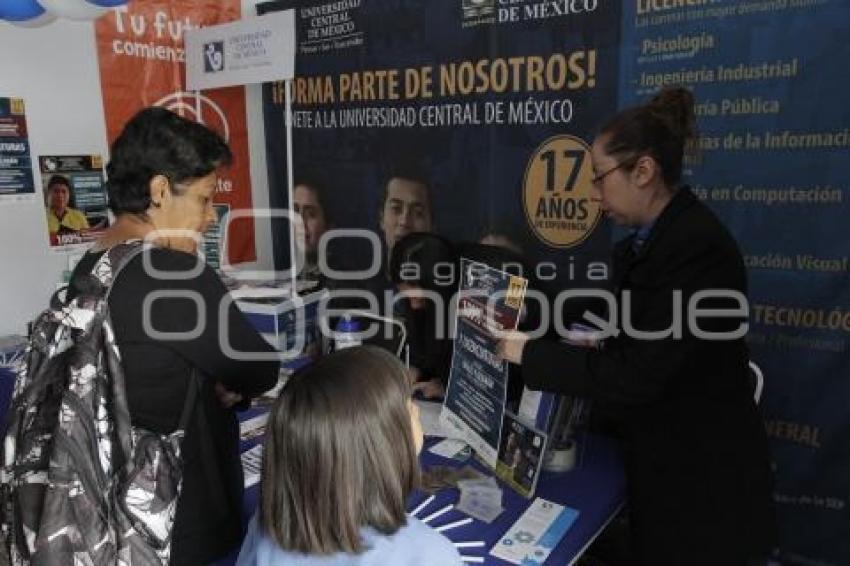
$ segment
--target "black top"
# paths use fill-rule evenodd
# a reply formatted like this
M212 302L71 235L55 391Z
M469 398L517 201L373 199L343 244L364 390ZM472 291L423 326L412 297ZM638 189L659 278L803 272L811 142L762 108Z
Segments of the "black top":
M748 352L743 339L715 341L697 338L687 329L688 298L701 289L732 289L746 294L746 271L735 241L710 210L683 187L663 211L643 246L635 252L630 237L618 244L614 253L614 281L619 311L625 308L620 291L631 291L631 327L642 330L660 330L670 328L675 290L682 290L684 330L682 339L640 340L623 333L606 341L601 349L580 348L541 339L527 343L522 360L524 378L530 387L593 399L596 406L617 417L623 430L633 536L639 564L744 564L747 557L765 555L775 538L772 502L772 484L764 425L755 406L748 376ZM737 328L747 317L698 320L701 329L719 332ZM702 301L700 308L735 307L726 300Z
M155 249L135 257L119 275L109 299L110 312L125 371L127 397L132 424L162 434L170 433L177 427L193 368L199 370L203 383L201 398L204 405L196 406L183 445L184 479L175 519L171 564L206 564L234 550L242 540L242 501L243 479L239 454L239 430L235 412L220 405L213 389L214 382L220 382L229 390L241 393L246 402L276 384L279 366L276 360L238 360L227 355L219 339L220 330L225 329L234 351L273 353L272 349L231 302L219 319L219 308L228 292L214 271L195 256L174 250ZM70 296L75 295L82 283L80 275L90 271L102 253L87 253L78 264L71 281ZM212 441L205 452L199 440L199 417L206 420L208 430L203 431ZM150 304L150 327L160 336L152 336L145 330L143 312L146 296ZM154 269L164 273L166 277L158 277L146 270L143 260L146 254ZM183 296L154 296L155 292L178 292ZM180 332L193 334L187 337L173 335Z

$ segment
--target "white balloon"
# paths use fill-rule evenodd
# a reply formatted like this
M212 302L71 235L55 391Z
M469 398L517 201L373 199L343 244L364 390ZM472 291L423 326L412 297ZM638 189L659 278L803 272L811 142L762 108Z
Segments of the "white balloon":
M93 21L108 12L110 8L100 6L90 3L85 0L38 0L39 4L49 12L59 17L79 21Z
M32 19L18 21L6 20L7 22L19 27L28 28L36 28L45 26L55 21L58 18L53 14L47 11L40 15Z

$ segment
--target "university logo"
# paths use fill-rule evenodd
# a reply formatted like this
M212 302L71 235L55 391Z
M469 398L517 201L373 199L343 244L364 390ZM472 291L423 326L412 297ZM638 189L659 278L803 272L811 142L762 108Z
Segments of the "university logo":
M549 246L557 248L569 248L581 244L592 232L597 225L601 216L601 208L598 200L594 199L594 191L591 180L593 176L590 155L590 149L584 141L574 136L560 135L545 140L532 154L527 165L523 185L523 202L525 215L531 229L540 240Z
M493 23L495 20L495 0L462 0L463 24L463 28L480 24Z
M204 67L205 73L221 72L225 68L224 50L224 41L214 41L203 44L204 58Z
M230 142L230 126L222 108L206 95L196 92L177 91L167 95L154 102L153 106L163 107L181 116L203 124L218 132L226 141ZM200 115L196 112L200 110Z

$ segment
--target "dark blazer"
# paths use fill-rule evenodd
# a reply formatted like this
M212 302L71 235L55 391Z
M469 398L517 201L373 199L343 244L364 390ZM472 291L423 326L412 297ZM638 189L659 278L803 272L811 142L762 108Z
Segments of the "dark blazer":
M685 188L680 189L662 213L641 248L633 251L633 236L617 244L612 262L619 314L617 327L623 329L623 307L629 306L631 327L646 331L669 329L673 315L674 290L682 291L683 337L640 341L624 332L605 341L599 349L580 348L545 340L530 341L525 347L522 363L524 379L529 387L589 398L602 410L617 417L622 428L634 553L638 563L656 565L733 565L746 563L751 556L765 556L775 541L772 499L772 479L765 432L748 380L748 353L744 339L708 340L695 337L688 327L688 301L695 292L707 289L731 289L746 294L746 271L736 243L716 217ZM715 332L734 330L746 318L699 319L699 328ZM715 299L698 303L701 308L735 307L734 301ZM630 291L631 305L627 305L621 291Z

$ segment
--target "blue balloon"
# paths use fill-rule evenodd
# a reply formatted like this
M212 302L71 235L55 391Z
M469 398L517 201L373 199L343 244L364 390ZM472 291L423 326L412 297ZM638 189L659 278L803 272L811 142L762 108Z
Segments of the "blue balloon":
M12 21L25 21L35 18L44 14L46 10L35 0L5 0L0 3L0 19Z
M90 3L101 7L105 7L110 8L120 6L128 3L130 0L86 0Z

